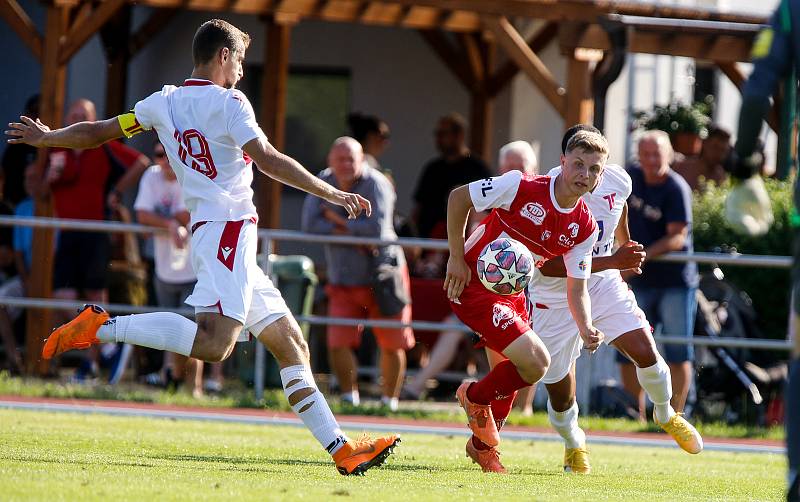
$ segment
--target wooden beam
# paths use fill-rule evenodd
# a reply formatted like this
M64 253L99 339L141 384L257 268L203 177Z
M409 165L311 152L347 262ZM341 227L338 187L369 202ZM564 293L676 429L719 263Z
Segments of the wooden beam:
M497 17L487 16L483 18L484 24L495 36L498 45L504 49L507 54L531 80L547 100L563 118L566 113L565 90L555 79L547 67L530 48L522 37L505 17Z
M487 69L485 65L479 39L473 34L461 33L457 36L463 52L466 57L467 65L471 73L472 79L474 82L482 84L485 81Z
M33 22L16 0L0 0L0 15L15 32L22 42L26 45L38 62L42 63L42 38Z
M156 9L131 37L128 47L128 52L132 58L154 38L159 33L164 29L175 16L179 10L170 8L165 9Z
M263 125L270 142L280 151L285 147L285 122L289 59L289 50L291 35L291 26L278 23L271 19L266 22L266 43L262 81L261 116L259 122ZM261 217L260 224L269 228L278 228L280 224L280 213L282 184L274 179L258 174L256 178L256 186L258 210Z
M717 62L716 65L721 72L736 86L740 93L742 92L747 79L737 66L736 63L726 62ZM770 111L765 119L771 129L777 133L780 131L780 111L781 103L779 98L776 93Z
M578 123L593 124L593 118L594 102L591 90L591 77L590 62L576 58L574 55L568 58L567 67L567 81L566 112L564 115L564 130Z
M485 83L485 78L481 78L470 90L470 148L475 154L489 162L492 150L491 138L493 120L492 107L493 98L489 95ZM474 43L475 57L479 66L478 74L485 76L494 63L495 52L493 43L489 43L481 39L467 35Z
M473 12L462 10L456 10L451 12L450 12L441 24L441 28L449 31L458 32L477 32L481 30L482 25L481 20L479 15Z
M453 46L443 32L436 30L419 30L419 32L428 44L434 51L445 65L462 84L468 90L475 86L475 82L472 77L468 64L462 56Z
M131 28L131 5L125 5L101 28L100 33L104 47L107 67L106 74L106 90L105 117L112 117L120 114L131 108L126 102L126 95L128 75L128 66L130 59L129 44Z
M417 29L430 29L438 26L445 13L446 12L436 7L416 6L412 6L407 12L401 22L402 27Z
M106 0L97 7L87 19L79 20L71 27L61 48L59 56L59 64L67 64L74 54L78 52L89 39L98 32L103 25L123 6L127 4L128 0Z
M749 61L752 42L752 37L748 36L717 35L709 34L668 33L639 30L633 27L628 28L629 51L635 53L662 54L687 57L716 62L728 62ZM611 50L611 43L605 30L596 24L586 25L581 32L571 34L567 36L561 35L562 46L567 49L579 47L603 50Z
M369 2L358 21L364 24L393 25L401 21L406 14L404 6L382 2Z
M351 22L357 19L361 13L362 3L360 0L329 0L320 10L319 17L324 20L328 21L347 22Z
M53 6L47 7L45 34L42 57L42 75L40 93L40 119L52 128L58 127L62 124L63 118L66 83L66 65L59 63L60 41L65 32L68 10ZM35 265L31 270L30 289L26 295L36 298L47 298L51 297L54 238L53 229L37 228L33 234L32 254ZM52 328L52 312L46 309L42 310L28 309L27 314L26 355L26 369L28 373L46 374L49 364L40 358L43 341ZM35 199L35 217L53 217L52 201L49 194L40 194ZM47 149L40 149L38 153L37 166L37 179L44 179L44 171L47 159Z
M504 89L518 73L520 68L513 60L509 60L489 77L487 84L487 89L490 95L494 97ZM548 46L558 33L558 24L553 22L547 22L534 34L528 42L528 47L535 53L539 53Z

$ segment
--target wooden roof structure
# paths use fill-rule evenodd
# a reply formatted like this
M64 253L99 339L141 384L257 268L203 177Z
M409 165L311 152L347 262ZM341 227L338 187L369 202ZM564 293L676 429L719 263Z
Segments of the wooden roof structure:
M627 1L585 0L136 0L135 4L154 8L150 17L134 33L131 29L132 0L49 0L44 30L40 32L17 0L0 0L0 15L42 65L40 118L52 127L62 124L68 61L96 34L100 34L108 62L106 112L108 116L124 111L128 61L181 10L188 10L258 15L264 21L267 41L264 55L265 75L274 76L263 83L260 116L262 125L276 147L283 148L286 89L292 26L305 19L415 29L470 94L471 148L480 155L488 154L492 101L520 71L526 75L567 124L592 122L595 109L604 101L605 90L618 75L627 52L685 56L713 62L740 87L744 80L734 63L748 60L753 37L767 20L762 17L700 9ZM43 264L32 269L32 297L49 297L52 274L52 231L36 230L34 238L34 263ZM51 329L48 311L28 312L27 370L47 370L38 359L42 335ZM263 176L256 178L259 209L267 226L278 226L280 185ZM559 82L536 54L556 42L567 61L566 82ZM536 19L544 21L532 37L525 39L514 25L518 19ZM49 198L36 200L36 214L43 217L53 214ZM40 168L44 169L44 155L40 155ZM496 56L499 51L506 55L502 61Z

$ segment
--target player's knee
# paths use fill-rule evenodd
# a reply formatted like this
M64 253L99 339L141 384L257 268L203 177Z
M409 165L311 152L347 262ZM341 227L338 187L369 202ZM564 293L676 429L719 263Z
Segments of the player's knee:
M215 333L212 327L212 330L204 329L198 329L191 355L193 357L208 362L221 362L228 358L233 350L236 338L239 334L223 333Z
M527 382L531 384L538 382L546 373L549 367L551 361L549 353L544 347L537 344L533 347L527 360L523 364L516 366L521 377Z

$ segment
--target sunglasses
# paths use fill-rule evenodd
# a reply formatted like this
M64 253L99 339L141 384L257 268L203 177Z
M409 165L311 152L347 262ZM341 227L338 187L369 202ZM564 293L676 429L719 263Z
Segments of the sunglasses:
M163 152L155 152L154 155L155 158L162 158L166 157L166 153L162 151Z

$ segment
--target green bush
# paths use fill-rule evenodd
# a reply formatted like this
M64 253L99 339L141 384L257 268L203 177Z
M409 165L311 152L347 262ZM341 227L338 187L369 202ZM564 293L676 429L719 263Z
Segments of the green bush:
M766 188L772 202L775 221L766 235L754 237L739 234L731 228L724 217L724 206L725 198L730 190L730 182L718 187L711 184L703 194L695 193L693 209L694 249L698 251L717 252L737 252L746 254L791 256L792 229L790 225L792 202L793 180L787 181L766 179ZM759 316L759 325L768 338L785 338L789 304L790 270L733 266L720 267L726 278L749 295Z

